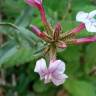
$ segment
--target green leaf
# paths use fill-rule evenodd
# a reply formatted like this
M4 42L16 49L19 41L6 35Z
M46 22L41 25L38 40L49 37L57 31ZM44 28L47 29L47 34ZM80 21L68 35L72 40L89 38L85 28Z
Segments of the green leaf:
M23 72L21 75L20 73L18 80L19 78L19 82L18 86L16 86L17 89L19 93L23 94L23 96L25 92L26 94L26 89L28 85L29 81L30 82L29 78L26 78L26 76Z
M16 19L15 24L19 26L26 27L30 24L33 16L32 7L31 9L28 5L27 7L24 7L26 8L22 11L20 16Z
M49 88L50 90L50 85L47 85L43 83L43 82L39 80L40 81L35 82L34 86L33 84L34 91L40 93L48 91Z
M96 43L91 43L93 44L89 44L86 49L85 60L86 62L85 67L85 71L87 74L90 73L91 70L95 68L96 64Z
M39 42L37 41L41 40L33 33L29 30L23 27L18 27L18 28L20 31L20 35L26 39L30 41L30 40L34 42L35 41Z
M25 47L21 46L23 47L19 48L17 52L3 64L3 67L10 67L16 65L24 64L25 63L33 60L34 59L33 52L34 50L32 48L28 47ZM7 64L8 64L8 65L7 66Z
M5 23L1 22L0 25L0 26L4 26L6 29L6 25L8 28L8 26L12 28L13 28L13 30L9 29L11 30L1 30L4 28L0 27L0 32L4 34L6 34L6 35L11 37L12 38L16 39L17 41L22 43L21 39L23 39L27 40L29 44L30 44L30 43L34 45L35 43L36 45L36 41L37 43L40 39L34 34L29 30L25 28L20 26L21 27L14 25L16 24L9 23ZM2 32L2 31L3 31L4 32Z
M66 64L66 71L70 74L68 75L73 75L74 73L75 77L77 73L77 76L80 70L79 68L80 66L80 46L71 46L67 48L62 52L58 53L58 59L59 57L62 61L63 59Z
M96 96L96 90L95 86L94 86L89 82L85 81L81 81L73 79L71 79L67 81L64 85L68 92L73 96Z
M8 58L12 57L17 51L18 50L16 44L14 43L17 43L13 41L9 41L3 45L0 49L0 67L1 67L3 63L7 60L8 60Z

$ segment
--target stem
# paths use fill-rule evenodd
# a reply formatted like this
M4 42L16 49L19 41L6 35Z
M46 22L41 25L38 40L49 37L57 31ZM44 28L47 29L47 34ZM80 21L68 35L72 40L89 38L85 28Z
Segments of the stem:
M15 74L12 74L12 86L15 87L16 87L17 83L16 85L16 78ZM18 96L18 92L16 90L14 93L14 96Z
M41 6L38 5L38 8L40 12L42 23L43 21L44 26L46 29L48 34L52 34L52 30L53 32L52 28L48 22L46 18L45 10L44 10L43 6L39 5Z
M50 44L50 49L49 54L50 62L54 62L56 59L56 47L51 45Z
M96 75L96 66L94 66L88 74L89 75L91 76Z
M45 11L43 7L44 6L39 6L39 8L41 16L42 21L44 25L47 25L48 23L46 18Z
M19 32L23 33L22 32L19 27L14 24L10 23L2 22L4 23L0 23L0 26L4 26L2 25L12 27L14 29L19 33L17 35L16 31L15 34L16 40L18 36L19 34L20 36ZM34 40L32 41L31 41L34 46L36 44ZM26 37L22 34L24 36L24 38ZM17 36L17 37L16 37L16 36Z
M81 51L80 54L81 52L80 59L80 68L84 75L85 71L85 68L84 70L85 66L85 57L86 51L86 47L87 46L83 45L80 51Z
M11 23L0 23L0 25L3 25L12 27L12 28L17 30L20 31L18 27L15 25Z
M3 69L1 69L1 75L2 85L6 85L5 74L5 70Z
M3 45L4 39L3 41L4 37L3 39L3 35L4 34L0 33L0 47L2 43ZM2 20L2 13L0 13L0 23ZM0 2L1 4L2 2L2 0Z

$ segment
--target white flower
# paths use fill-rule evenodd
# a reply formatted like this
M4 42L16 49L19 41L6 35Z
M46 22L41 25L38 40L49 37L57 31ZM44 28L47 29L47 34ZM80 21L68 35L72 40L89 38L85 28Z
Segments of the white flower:
M43 78L45 83L53 82L54 85L58 86L64 83L65 79L69 77L65 74L64 73L65 69L65 65L63 61L59 60L55 60L55 61L50 63L48 68L47 68L45 59L41 58L43 59L38 60L36 63L35 70L34 71L38 73L40 76L41 81Z
M93 10L95 11L90 11L92 12L88 13L82 11L77 13L76 20L77 21L84 23L87 30L87 31L92 32L96 32L96 19L94 18L96 15L96 10Z

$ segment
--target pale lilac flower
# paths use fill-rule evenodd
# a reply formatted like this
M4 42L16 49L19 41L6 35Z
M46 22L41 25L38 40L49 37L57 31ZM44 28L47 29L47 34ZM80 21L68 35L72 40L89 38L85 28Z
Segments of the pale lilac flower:
M78 12L78 13L76 17L76 21L78 21L84 23L87 30L87 31L92 32L96 32L96 19L94 18L96 15L96 10L93 10L95 11L91 11L90 13L82 12L84 11Z
M41 81L43 78L45 83L53 82L54 85L58 86L62 84L63 84L67 77L68 79L68 77L65 73L64 75L65 67L65 63L64 62L60 60L56 60L52 62L51 61L48 68L47 68L45 59L41 58L43 59L38 60L36 63L35 70L34 71L38 73L40 76Z

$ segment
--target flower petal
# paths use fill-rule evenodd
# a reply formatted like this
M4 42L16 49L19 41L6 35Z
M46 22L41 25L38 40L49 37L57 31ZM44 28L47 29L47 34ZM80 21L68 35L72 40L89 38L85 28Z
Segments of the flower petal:
M94 10L89 13L89 17L92 18L95 16L96 16L96 10Z
M82 22L85 23L87 22L88 13L82 12L84 11L81 11L77 13L76 17L76 21Z
M64 83L65 81L68 77L66 74L62 74L54 73L52 75L52 79L51 79L54 84L54 85L58 86Z
M41 58L43 59L41 59L36 62L36 66L35 67L34 72L37 72L40 76L41 79L43 79L45 74L47 70L46 62L45 59Z
M59 60L55 60L55 61L50 63L48 70L51 72L62 73L65 71L65 63L63 61Z
M96 22L92 23L90 22L85 24L87 31L92 32L96 32Z

